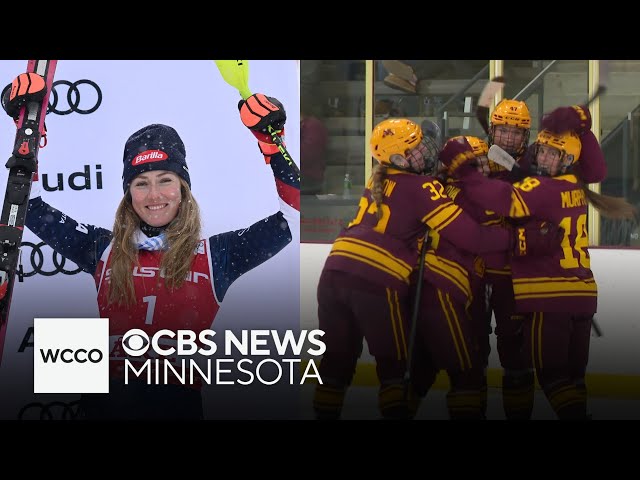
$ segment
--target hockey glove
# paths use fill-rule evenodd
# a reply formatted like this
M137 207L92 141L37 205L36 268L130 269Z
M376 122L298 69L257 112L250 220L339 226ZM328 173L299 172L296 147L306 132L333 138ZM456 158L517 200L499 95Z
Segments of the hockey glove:
M590 112L587 106L583 105L572 105L574 106L559 107L543 117L542 122L542 128L558 134L568 131L573 131L580 135L591 129L592 121Z
M450 139L447 141L439 155L439 160L447 169L448 175L460 178L469 170L474 170L473 164L475 163L476 158L471 146L465 138L461 136Z
M1 103L3 108L7 114L11 116L14 120L18 118L21 107L28 101L41 101L46 93L46 85L43 77L35 73L23 73L14 79L12 83L6 86L2 93Z
M550 255L557 251L561 244L564 234L564 229L552 223L543 221L531 221L527 225L514 227L515 240L514 244L513 253L515 257L530 256L545 256Z

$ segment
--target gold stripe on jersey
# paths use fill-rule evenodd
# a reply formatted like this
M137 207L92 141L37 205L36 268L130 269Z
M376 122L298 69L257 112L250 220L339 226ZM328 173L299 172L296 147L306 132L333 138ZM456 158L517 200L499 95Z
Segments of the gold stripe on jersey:
M535 278L521 278L513 280L514 295L516 299L549 298L567 296L597 296L597 285L593 277L585 279L581 279L577 277L537 277Z
M512 271L510 266L500 270L496 269L485 268L485 273L489 273L501 275L511 275Z
M577 183L577 177L573 174L566 174L568 175L563 175L552 178L555 180L561 180L566 181L572 183Z
M447 219L451 213L456 210L457 206L451 202L446 203L435 208L435 209L424 216L421 221L427 224L432 228L438 225Z
M407 263L401 259L396 257L385 249L377 245L356 238L348 237L340 237L338 241L342 241L360 245L366 247L370 248L384 255L389 256L392 260L396 262L402 267L410 271L413 271L413 266Z
M338 255L343 256L364 262L383 271L408 284L412 268L405 262L395 257L389 252L375 245L355 239L344 237L336 240L329 255Z
M543 329L544 313L542 312L538 312L538 318L539 322L538 331L538 346L539 368L541 369L544 367L543 362L543 332L542 334Z
M399 280L409 284L408 279L400 276L394 272L377 263L370 260L368 258L357 255L353 255L346 252L337 251L330 253L330 256L334 255L346 257L355 260L360 261L378 269L394 277Z
M464 362L455 332L452 323L451 319L449 315L448 308L443 297L442 291L438 288L438 296L441 306L443 312L447 321L452 339L453 343L455 349L461 366L461 370L464 370Z
M398 334L396 326L395 316L396 312L396 309L393 301L391 288L386 288L387 298L389 308L390 318L396 347L397 357L397 361L402 359L401 351Z
M532 361L535 368L539 369L543 367L542 346L542 326L543 316L542 312L534 312L533 315L531 327L531 343ZM538 324L538 330L536 335L536 320ZM536 362L536 352L539 359Z
M402 357L406 359L408 355L407 346L404 328L404 322L403 322L398 292L397 289L394 293L394 298L396 311L397 315L398 323L400 334L401 344L403 349L404 357Z
M487 226L497 225L501 225L503 224L503 220L502 218L498 218L498 219L489 220L485 222L482 223L482 225Z
M402 175L415 175L415 174L410 172L398 169L393 168L388 166L386 174L389 175L393 175L397 174Z
M582 403L580 396L575 385L568 385L556 390L552 390L549 394L549 401L551 404L554 411L556 412L573 404Z
M510 210L509 217L515 218L526 217L530 216L530 211L524 200L521 195L517 190L513 189L512 192L512 204Z
M455 220L458 216L462 214L462 209L458 207L454 213L452 213L450 217L444 222L434 229L437 233L441 231Z
M460 342L462 345L469 369L473 367L469 353L466 343L465 338L463 334L459 319L452 303L450 295L446 293L446 299L450 309L455 326L459 336ZM463 369L464 371L464 365L462 365Z
M453 283L456 286L469 298L471 295L471 288L467 270L455 262L445 259L434 254L433 251L428 251L425 260L425 264L429 269L442 276Z
M594 283L595 279L592 277L582 279L578 277L572 276L574 277L537 277L519 278L513 280L514 284L517 283L543 283L551 281L558 282L563 282L561 281L570 282L578 282Z
M521 295L516 295L513 297L517 300L533 299L540 298L548 298L571 297L597 297L597 293L587 292L561 292L559 293L531 294Z

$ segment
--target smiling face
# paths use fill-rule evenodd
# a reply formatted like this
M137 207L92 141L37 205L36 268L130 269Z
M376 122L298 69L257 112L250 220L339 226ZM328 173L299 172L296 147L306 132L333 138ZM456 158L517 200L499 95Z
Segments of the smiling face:
M549 176L555 176L559 173L561 161L562 152L556 148L548 145L538 145L535 161L534 163L537 167L537 173Z
M493 136L493 143L497 145L509 153L513 156L519 155L523 148L526 147L526 129L507 125L498 125L494 127Z
M142 221L153 227L160 227L168 224L176 217L182 197L181 186L178 175L169 171L160 170L146 172L135 177L130 186L130 190L133 208Z

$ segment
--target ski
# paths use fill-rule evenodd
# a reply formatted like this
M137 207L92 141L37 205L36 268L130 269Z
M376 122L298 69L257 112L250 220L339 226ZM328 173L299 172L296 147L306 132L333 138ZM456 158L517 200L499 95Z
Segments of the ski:
M20 108L19 116L16 124L17 130L12 154L5 166L9 169L7 184L0 220L0 364L3 356L3 349L16 273L21 281L21 272L18 267L19 254L33 176L37 171L38 154L41 140L45 135L44 122L56 66L58 60L28 60L27 73L34 73L42 77L46 83L46 93L43 100L28 102Z

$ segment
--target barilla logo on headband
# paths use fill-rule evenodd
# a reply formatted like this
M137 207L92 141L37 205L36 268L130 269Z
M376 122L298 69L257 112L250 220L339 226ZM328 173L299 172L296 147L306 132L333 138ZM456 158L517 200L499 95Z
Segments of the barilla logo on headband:
M167 160L169 156L164 152L160 150L148 150L139 154L132 160L131 165L136 166L145 163Z

